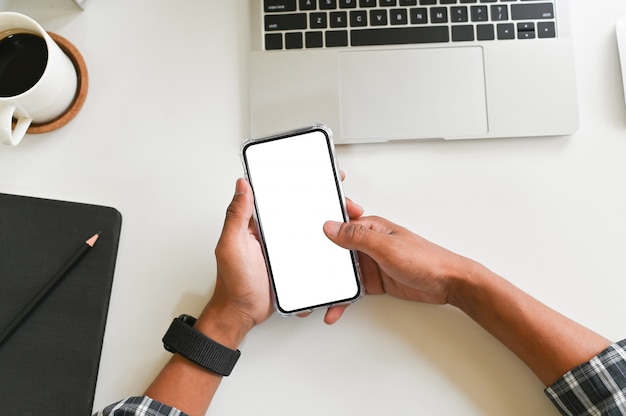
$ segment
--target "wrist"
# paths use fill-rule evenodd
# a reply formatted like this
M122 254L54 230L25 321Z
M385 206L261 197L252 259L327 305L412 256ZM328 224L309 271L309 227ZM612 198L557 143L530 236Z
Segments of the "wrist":
M482 265L470 259L462 258L455 266L449 276L449 280L448 303L464 311L468 309L476 291L480 291L482 286L492 273Z
M239 350L229 348L202 333L195 328L196 318L189 315L183 314L173 320L162 340L165 349L171 353L178 354L193 363L203 368L221 376L227 376L231 373L241 354Z
M211 301L207 305L197 320L194 326L195 329L225 346L232 349L237 349L247 334L255 325L249 318L235 310L218 304L217 302Z

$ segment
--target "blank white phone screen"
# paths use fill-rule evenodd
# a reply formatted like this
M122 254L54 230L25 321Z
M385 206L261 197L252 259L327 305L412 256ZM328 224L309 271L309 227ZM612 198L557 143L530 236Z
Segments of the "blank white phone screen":
M254 191L258 219L264 244L279 311L289 313L334 303L356 299L360 292L357 270L350 251L337 246L326 237L323 231L323 223L329 220L344 221L338 174L335 170L329 142L324 132L315 130L296 136L257 142L253 142L244 149L244 157L250 182Z

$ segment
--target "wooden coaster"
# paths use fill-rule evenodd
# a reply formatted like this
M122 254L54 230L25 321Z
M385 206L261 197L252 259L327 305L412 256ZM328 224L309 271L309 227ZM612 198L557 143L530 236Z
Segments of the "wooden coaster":
M48 32L51 37L59 46L62 50L70 59L76 68L77 76L77 91L73 101L67 110L58 117L48 122L37 124L31 124L27 130L27 134L35 134L46 133L61 128L74 118L83 106L87 95L88 87L88 73L85 61L76 47L66 39L60 35Z

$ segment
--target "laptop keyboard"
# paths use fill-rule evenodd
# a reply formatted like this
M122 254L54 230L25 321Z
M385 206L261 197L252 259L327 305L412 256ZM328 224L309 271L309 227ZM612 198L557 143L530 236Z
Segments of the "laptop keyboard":
M460 42L484 42L556 38L557 34L554 0L263 0L264 18L264 46L266 50L345 47Z

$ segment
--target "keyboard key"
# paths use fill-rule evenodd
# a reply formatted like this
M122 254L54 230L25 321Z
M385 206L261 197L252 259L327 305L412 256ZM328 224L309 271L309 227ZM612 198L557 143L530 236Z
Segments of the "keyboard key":
M458 26L452 26L452 40L457 42L462 41L474 41L474 31L472 25L460 25Z
M505 5L492 5L491 8L491 20L494 21L503 21L508 20L508 7Z
M282 34L278 33L275 33L271 34L266 34L265 37L265 49L268 50L280 50L284 47L283 46Z
M434 23L447 23L448 21L448 16L447 11L448 9L444 7L434 7L436 8L431 8L431 22Z
M302 33L300 32L293 32L289 33L285 33L285 48L288 49L302 49L303 47L303 40Z
M505 23L507 24L499 24L497 25L497 29L498 39L505 40L511 39L515 39L515 27L514 25L510 23Z
M401 5L399 6L417 6L417 0L400 0L399 4Z
M471 9L471 18L473 22L483 22L488 20L488 10L487 6L472 6Z
M405 9L394 9L390 11L390 21L391 25L404 25L408 24L408 19L407 10Z
M387 11L385 10L374 10L370 11L370 25L375 26L380 26L387 25Z
M391 28L375 29L351 30L351 46L373 46L378 45L430 43L449 42L450 38L448 28L444 26L434 26L430 27L413 27Z
M269 31L286 30L290 30L307 29L307 19L306 14L302 13L303 14L273 14L265 16L265 30Z
M339 2L339 6L341 9L352 8L356 8L357 4L357 0L340 0Z
M365 11L351 11L350 14L350 26L355 27L363 26L367 26L367 12Z
M348 31L325 31L326 41L326 47L337 47L348 46Z
M517 23L517 30L520 31L534 31L534 23L530 22L523 22L521 23Z
M336 9L337 7L337 0L319 0L319 8L323 10L327 10Z
M315 10L317 6L317 0L299 0L299 4L300 10Z
M555 38L556 36L556 32L555 23L553 22L539 22L537 26L537 33L539 38Z
M367 8L376 7L377 5L377 1L375 0L359 0L359 7L363 8Z
M296 0L264 0L264 8L265 12L287 12L296 11Z
M333 28L344 28L348 26L348 19L347 12L331 12L330 15L330 27Z
M328 24L327 21L327 14L325 13L311 13L310 16L310 28L315 29L322 29L326 28Z
M531 3L527 4L515 4L511 5L511 16L513 20L527 20L550 19L554 19L554 9L552 3Z
M495 34L494 25L492 24L480 24L476 26L477 38L477 40L482 41L491 40L495 40Z
M305 42L306 48L319 48L323 47L323 32L306 32L305 35Z
M518 38L521 39L534 39L535 37L535 32L533 31L521 31L523 32L518 32Z
M410 9L410 18L411 24L424 24L428 23L428 12L426 8L412 8L414 9Z
M396 0L379 0L379 3L380 7L395 7L396 5Z
M462 6L458 7L451 7L450 12L450 20L453 22L468 22L468 11L467 6Z

